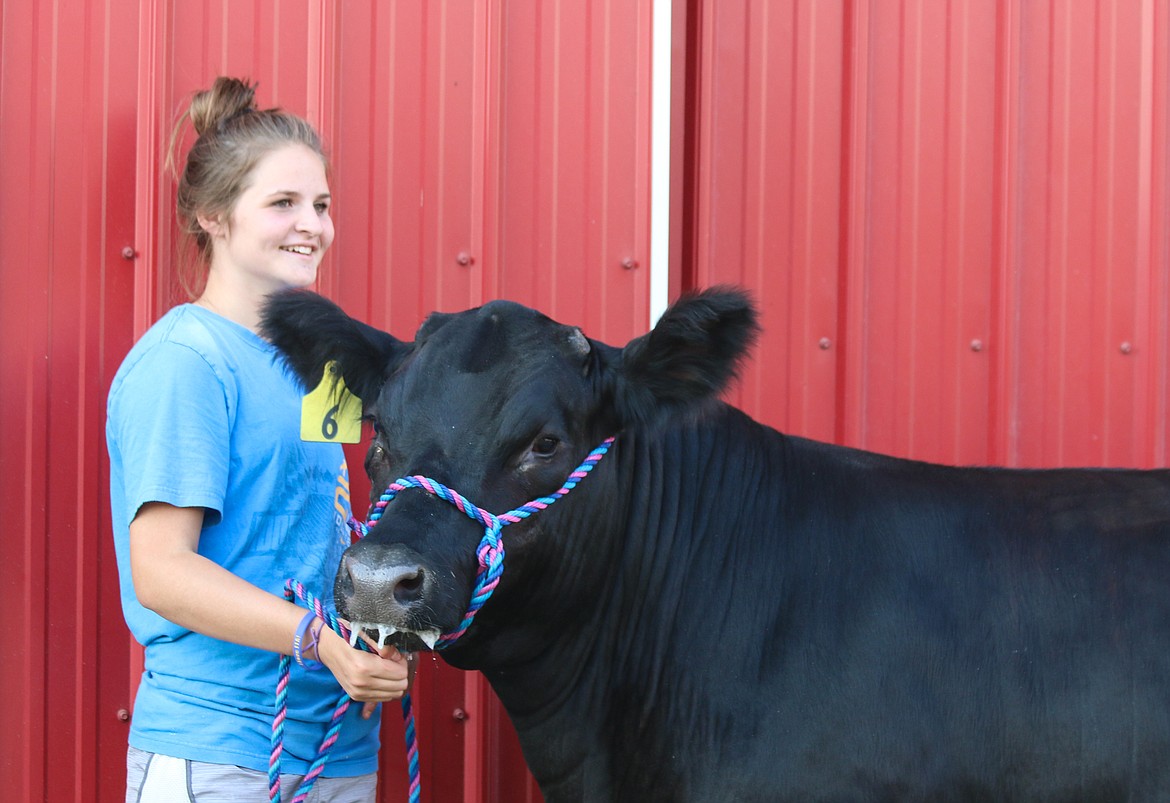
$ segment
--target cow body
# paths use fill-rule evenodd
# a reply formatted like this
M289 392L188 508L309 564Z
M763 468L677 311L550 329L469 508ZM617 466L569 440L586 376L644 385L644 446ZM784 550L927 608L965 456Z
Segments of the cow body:
M483 671L514 722L530 767L548 801L1155 801L1170 794L1170 471L953 469L787 437L714 400L754 332L754 319L742 295L717 290L677 303L650 334L616 350L517 305L495 302L472 312L431 317L410 344L355 323L324 301L299 293L274 300L266 328L306 382L313 383L326 359L336 359L378 427L366 466L379 490L396 477L419 473L440 480L494 513L554 490L591 447L613 433L617 442L585 482L557 505L503 531L508 551L501 583L465 635L442 654L453 666ZM412 632L453 631L468 606L481 527L439 500L415 489L401 493L338 570L339 612L355 621Z

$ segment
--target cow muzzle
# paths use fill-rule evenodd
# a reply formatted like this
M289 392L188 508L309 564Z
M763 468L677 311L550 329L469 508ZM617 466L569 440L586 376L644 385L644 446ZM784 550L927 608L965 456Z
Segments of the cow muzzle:
M428 571L418 554L403 545L383 545L362 540L349 548L343 556L336 577L334 594L338 611L351 624L351 643L356 644L358 634L364 631L381 647L389 642L409 652L423 647L432 650L440 635L438 629L425 623L425 617L436 590L432 572Z

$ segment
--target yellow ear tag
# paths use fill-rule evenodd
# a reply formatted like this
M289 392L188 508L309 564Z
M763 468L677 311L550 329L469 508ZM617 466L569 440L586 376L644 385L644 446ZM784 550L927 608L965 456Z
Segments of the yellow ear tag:
M314 442L359 443L361 436L361 423L362 407L361 400L352 394L337 374L335 363L331 361L326 364L321 383L303 398L301 416L301 440Z

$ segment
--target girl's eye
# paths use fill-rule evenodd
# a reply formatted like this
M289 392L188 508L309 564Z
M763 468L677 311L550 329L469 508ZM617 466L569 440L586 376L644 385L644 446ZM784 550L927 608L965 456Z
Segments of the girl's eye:
M326 214L329 210L329 203L319 202L315 204L316 211L320 214Z
M551 457L556 451L559 444L559 440L552 436L541 436L535 440L532 446L532 453L540 457Z
M287 208L292 206L292 200L285 198L287 199L280 199L274 202L274 206L282 208Z

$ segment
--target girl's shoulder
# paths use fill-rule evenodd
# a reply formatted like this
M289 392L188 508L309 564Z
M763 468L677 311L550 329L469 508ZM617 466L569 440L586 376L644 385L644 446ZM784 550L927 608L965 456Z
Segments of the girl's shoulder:
M248 355L255 353L270 354L273 348L256 334L245 327L195 304L187 303L172 308L149 329L140 342L183 346L210 356L240 353Z
M153 375L157 372L171 373L175 371L206 370L222 379L238 372L241 366L251 363L267 363L273 360L274 351L271 345L246 328L194 304L183 304L168 311L136 342L119 368L115 383L132 373L145 371Z

